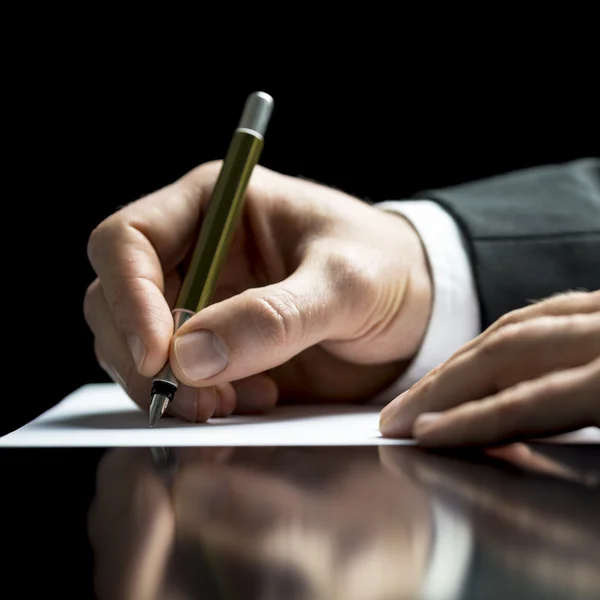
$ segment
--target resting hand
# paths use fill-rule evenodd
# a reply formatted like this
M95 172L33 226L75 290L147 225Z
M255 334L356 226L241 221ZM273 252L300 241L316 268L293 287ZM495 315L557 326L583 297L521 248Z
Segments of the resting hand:
M493 444L517 439L549 436L600 424L600 291L563 294L507 314L425 377L410 390L394 400L382 411L380 426L382 434L387 437L406 437L411 435L424 445L436 446Z

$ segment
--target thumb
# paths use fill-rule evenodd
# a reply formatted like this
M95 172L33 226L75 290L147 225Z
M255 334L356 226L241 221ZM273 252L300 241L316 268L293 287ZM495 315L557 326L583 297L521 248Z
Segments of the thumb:
M318 269L303 264L290 277L276 284L249 290L208 307L191 318L176 332L171 349L171 365L177 377L186 385L203 386L233 381L271 369L287 361L300 352L334 335L340 324L340 311L335 298Z

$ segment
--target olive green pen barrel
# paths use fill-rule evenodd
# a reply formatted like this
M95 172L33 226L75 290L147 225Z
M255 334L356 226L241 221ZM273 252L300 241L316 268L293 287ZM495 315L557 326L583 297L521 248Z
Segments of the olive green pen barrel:
M174 308L198 312L209 304L213 295L221 266L227 255L233 235L241 217L244 199L251 174L259 159L263 144L263 137L253 130L239 128L235 131L205 214L203 218L199 236L185 277Z
M197 312L210 304L218 278L221 265L226 258L234 234L242 213L247 187L254 168L260 157L264 141L264 135L273 109L273 98L262 92L255 92L247 98L241 118L233 136L202 220L199 235L173 311L175 332ZM154 425L162 415L178 389L179 384L168 362L153 380L149 413L150 427Z

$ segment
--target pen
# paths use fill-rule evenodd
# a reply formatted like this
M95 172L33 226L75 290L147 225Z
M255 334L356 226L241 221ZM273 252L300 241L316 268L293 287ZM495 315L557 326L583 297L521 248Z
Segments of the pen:
M273 97L263 92L254 92L247 97L237 128L234 132L211 198L208 204L191 260L173 309L174 331L178 330L191 316L208 306L211 300L221 265L227 254L233 232L239 220L249 179L262 151L265 133L273 108ZM149 413L149 424L152 428L163 414L177 392L179 384L168 362L153 380Z

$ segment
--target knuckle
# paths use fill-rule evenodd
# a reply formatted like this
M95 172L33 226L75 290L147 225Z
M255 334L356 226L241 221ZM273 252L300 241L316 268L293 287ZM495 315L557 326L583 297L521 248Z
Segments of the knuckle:
M530 327L532 333L538 335L539 339L543 340L549 343L552 341L560 342L561 339L572 340L579 340L581 344L592 347L600 342L600 338L595 334L600 331L600 319L596 319L595 314L581 313L573 313L556 316L546 316L540 317L532 321Z
M542 315L530 320L523 324L523 331L532 335L539 336L549 339L553 334L558 333L559 327L565 327L569 328L575 326L579 323L581 315L575 314L560 315L562 316L550 315Z
M87 254L88 260L93 268L97 271L99 263L114 254L114 250L117 246L120 239L124 237L124 233L128 227L127 223L122 215L122 210L108 217L93 229L88 239L87 248Z
M139 280L136 278L122 278L112 277L108 282L103 282L102 286L105 291L105 296L110 310L114 318L121 323L127 317L133 319L137 317L137 314L133 314L126 310L129 305L129 298L139 290Z
M429 396L431 391L437 380L437 377L435 373L430 373L414 385L411 389L410 397L414 398L417 397L421 399L425 398Z
M478 348L478 352L482 358L496 361L499 357L504 356L514 348L518 343L523 334L524 326L521 322L509 323L491 334L488 338L484 340L480 347Z
M515 433L517 428L517 424L521 423L525 405L523 401L522 386L518 385L513 390L512 394L505 396L502 401L498 403L493 412L493 417L490 424L496 432L509 430Z
M375 288L375 276L372 269L368 269L359 259L342 251L334 251L328 255L325 266L325 275L337 294L349 297L358 297L362 298Z
M207 161L198 166L194 171L198 174L206 174L215 175L219 172L222 167L224 161L221 159L216 159L214 160Z
M299 339L302 335L303 326L297 300L294 295L284 290L280 290L268 294L256 297L252 313L255 328L268 343L278 346L285 346L292 340Z
M560 396L572 389L573 385L572 375L567 372L559 372L551 373L551 375L544 378L543 383L543 394L548 397ZM522 382L517 389L520 401L525 401L536 393L531 391L531 382ZM537 395L541 394L538 390Z
M83 314L86 324L91 328L94 321L94 316L96 312L97 300L98 293L100 293L99 280L95 279L88 287L84 295L83 306Z
M557 325L569 327L579 322L580 315L568 315L561 317L561 321L557 323L557 317L550 315L543 315L528 320L509 323L496 331L481 345L483 353L495 358L506 353L514 354L528 342L538 342L542 340L549 341L555 337L558 332Z
M504 314L498 319L497 324L497 328L503 328L518 322L526 315L527 308L521 308Z
M110 238L112 227L112 220L110 217L103 221L93 229L89 236L87 244L87 257L93 268L97 263L98 257L102 255L106 250L107 242Z
M88 260L93 268L98 272L98 267L101 263L114 262L118 257L118 251L125 243L131 230L131 226L128 219L125 215L125 211L120 211L108 217L93 229L88 239L87 248L87 254ZM125 265L137 262L135 253L123 261Z
M202 163L193 169L183 178L191 184L192 188L197 189L205 188L203 186L211 186L217 178L218 174L222 167L224 161L221 159L217 159Z
M107 308L113 318L114 324L121 332L133 331L143 323L152 323L152 330L162 328L166 323L161 308L151 301L147 296L148 288L147 280L143 277L136 275L125 276L125 274L111 277L101 285ZM144 298L141 302L136 301L136 298Z

